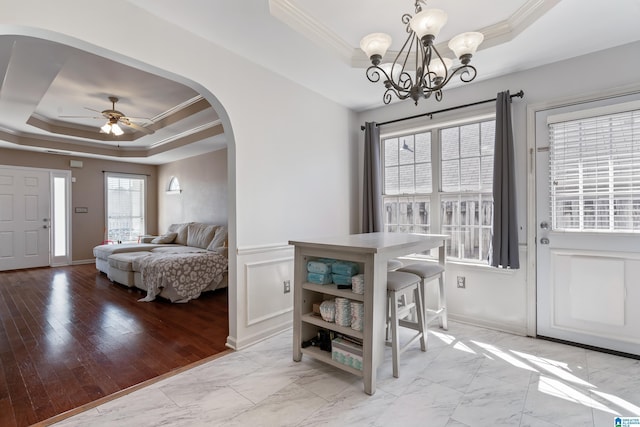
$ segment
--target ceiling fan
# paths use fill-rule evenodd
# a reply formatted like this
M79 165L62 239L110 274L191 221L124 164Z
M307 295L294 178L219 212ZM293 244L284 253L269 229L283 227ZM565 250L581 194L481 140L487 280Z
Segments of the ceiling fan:
M66 118L80 118L107 119L106 123L100 128L100 133L113 134L118 137L124 133L120 125L126 126L138 131L148 134L154 134L153 130L135 123L136 122L148 122L152 123L152 119L142 118L136 118L127 116L123 113L115 109L115 105L119 100L116 96L111 96L107 99L112 102L112 109L108 109L101 111L87 107L83 107L101 114L101 116L59 116Z

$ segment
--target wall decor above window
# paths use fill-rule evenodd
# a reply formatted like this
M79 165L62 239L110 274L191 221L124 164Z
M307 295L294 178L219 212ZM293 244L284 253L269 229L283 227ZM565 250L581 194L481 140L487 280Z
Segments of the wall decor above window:
M178 179L176 176L172 176L169 181L169 183L167 189L166 194L180 194L182 190Z

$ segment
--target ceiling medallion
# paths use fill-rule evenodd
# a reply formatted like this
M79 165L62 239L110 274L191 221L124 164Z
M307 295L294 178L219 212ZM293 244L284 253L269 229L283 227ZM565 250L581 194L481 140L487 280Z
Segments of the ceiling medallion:
M415 17L408 14L402 15L402 23L406 25L408 37L392 63L380 63L392 41L391 36L384 33L375 33L365 36L360 43L360 47L370 59L372 64L366 71L367 78L374 83L383 80L386 90L383 96L384 103L389 105L394 95L401 100L412 98L417 106L420 98L428 98L433 94L438 102L442 100L442 88L451 80L454 75L458 75L461 81L467 83L475 79L477 71L470 63L471 58L484 38L483 34L478 32L468 32L457 35L449 41L448 45L461 63L455 68L451 59L442 57L434 45L435 39L447 21L447 13L439 9L422 9L422 4L426 4L426 0L415 0Z

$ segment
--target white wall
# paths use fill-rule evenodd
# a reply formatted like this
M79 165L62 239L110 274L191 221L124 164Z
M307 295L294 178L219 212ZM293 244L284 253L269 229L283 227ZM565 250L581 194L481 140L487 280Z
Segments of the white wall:
M496 271L486 268L449 263L446 277L449 307L452 318L523 334L534 331L535 291L534 274L530 274L536 265L529 258L529 251L535 251L535 243L527 231L531 218L527 207L529 158L528 154L527 107L549 105L564 101L587 97L594 98L604 94L634 89L638 91L639 83L637 71L640 66L640 42L583 56L522 72L513 73L503 77L477 82L443 92L443 101L439 103L433 100L421 100L418 107L407 101L360 113L357 117L361 123L368 121L382 122L492 98L500 91L509 90L514 93L522 89L525 94L524 99L514 98L512 109L513 126L516 154L516 178L521 270L514 272ZM487 111L493 108L491 103L445 114L406 123L443 122L452 118ZM466 276L466 289L458 289L455 282L458 275ZM359 159L363 150L363 135L360 135ZM611 65L603 68L601 64Z
M37 36L64 43L180 81L193 87L210 101L220 116L228 139L230 256L230 336L227 343L239 348L291 325L291 312L281 312L291 294L283 294L278 271L291 255L282 245L290 239L349 233L357 222L356 211L357 182L355 176L357 145L354 116L349 110L215 45L154 17L122 0L111 1L105 14L105 4L92 1L61 0L53 3L33 0L3 2L0 17L0 34L16 33ZM261 263L276 260L270 276L264 280L258 275L247 274L247 262L255 263L257 258ZM262 300L258 316L247 311L247 304L253 299L246 289L259 289L261 295L271 295ZM330 194L330 201L319 202L318 194ZM246 277L255 277L255 283L246 283Z

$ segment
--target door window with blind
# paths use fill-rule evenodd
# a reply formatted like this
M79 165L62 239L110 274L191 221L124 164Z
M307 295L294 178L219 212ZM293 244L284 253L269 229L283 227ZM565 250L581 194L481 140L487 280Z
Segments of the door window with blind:
M105 177L106 195L106 240L114 243L135 242L146 232L146 176L125 174L106 173Z
M491 238L493 211L492 184L495 119L459 125L436 128L401 136L382 139L382 156L384 180L383 197L385 230L395 232L430 233L441 233L450 235L451 239L447 244L447 258L481 263L487 260L489 244Z
M640 109L569 120L559 120L549 123L550 157L550 206L553 229L557 231L588 232L640 233Z

